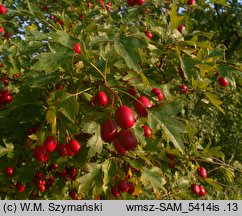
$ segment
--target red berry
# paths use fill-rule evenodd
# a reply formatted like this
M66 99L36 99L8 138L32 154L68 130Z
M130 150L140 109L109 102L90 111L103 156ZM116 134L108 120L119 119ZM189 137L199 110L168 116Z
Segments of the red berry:
M148 114L146 109L149 108L153 107L152 106L152 105L148 99L144 96L142 96L138 98L139 99L135 101L134 106L135 109L137 113L140 117L146 117Z
M199 195L200 191L200 186L196 184L192 184L191 186L191 190L194 194Z
M130 6L134 6L136 4L136 0L127 0L128 5Z
M68 154L67 146L64 144L59 144L57 147L57 151L60 156L67 156Z
M93 5L89 0L88 2L88 6L89 8L93 6Z
M125 105L120 106L116 111L115 114L115 118L118 125L123 129L131 128L134 124L135 122L135 118L133 112L131 108Z
M225 87L229 85L229 81L224 77L219 77L218 80L218 84L221 86Z
M45 185L44 184L40 184L42 185L38 185L40 186L38 187L41 192L43 193L46 189Z
M59 18L57 18L56 21L58 23L62 26L64 26L64 22Z
M11 33L8 31L6 31L4 35L7 39L11 37Z
M70 192L69 190L69 195L73 200L77 200L78 199L77 194L76 192L71 190Z
M172 154L168 153L166 155L169 159L174 160L176 159L176 156Z
M109 101L107 96L105 92L101 91L99 92L94 96L93 100L94 104L98 105L102 107L105 107L107 105L108 101Z
M50 176L48 179L48 186L51 186L53 183L55 179L54 176Z
M5 31L3 27L0 27L0 33L3 33Z
M12 177L14 174L14 168L10 166L10 167L5 168L4 173L5 176L8 177Z
M55 16L54 18L54 15L50 15L50 19L54 20Z
M185 27L183 24L179 25L178 30L178 31L182 33L182 32Z
M33 128L28 128L27 130L27 134L30 135L35 134L38 130L38 128L36 127L31 127Z
M206 191L204 187L200 185L199 188L200 186L200 190L199 195L201 196L205 196L206 195Z
M129 188L128 193L132 194L134 191L134 184L131 182L127 182Z
M24 192L25 188L25 184L24 186L21 182L17 182L16 185L16 190L21 193Z
M197 171L199 176L203 178L206 178L207 176L207 172L205 168L203 167L199 167Z
M112 186L111 190L114 197L116 197L116 198L120 196L120 191L118 186Z
M35 158L43 163L44 163L48 160L48 156L47 151L45 146L41 146L39 145L35 147L34 150L34 156Z
M132 95L134 97L135 97L137 93L136 89L132 86L128 88L128 93Z
M49 152L53 152L55 149L57 145L57 144L56 140L54 136L48 136L45 141L44 145L47 151Z
M129 188L127 181L123 180L120 180L118 184L118 189L119 187L120 191L124 192L128 192Z
M55 89L58 90L63 90L64 88L65 87L61 84L59 83L55 85Z
M104 142L109 142L113 141L117 133L117 127L115 121L112 119L111 119L104 121L101 125L101 136Z
M78 152L74 152L68 144L66 145L67 155L68 156L73 156Z
M53 169L56 169L54 170L58 169L58 164L53 164Z
M138 5L143 5L145 1L146 0L135 0L135 3Z
M154 88L151 90L153 94L154 92L155 96L156 94L158 98L158 101L162 101L164 99L164 95L162 91L158 88Z
M146 36L150 39L152 39L153 35L151 31L147 30L144 32Z
M168 167L171 169L174 169L176 165L176 161L173 161L168 163Z
M196 1L194 0L188 0L187 3L187 5L195 5L196 3Z
M181 90L183 94L187 94L188 93L187 86L184 84L183 83L180 87Z
M118 135L117 133L117 138L120 143L123 147L125 149L128 151L132 150L133 149L137 146L137 140L135 136L131 130L130 129L127 129L119 131Z
M115 138L114 141L114 146L116 150L119 155L125 155L127 152L126 148L125 150L124 148L120 143L120 141L119 140Z
M6 14L7 11L5 6L1 4L0 7L0 14Z
M74 46L73 51L74 49L75 53L81 54L81 48L80 43L75 43Z
M152 135L152 131L150 127L146 125L143 126L144 132L144 136L146 137L150 137Z
M75 180L77 175L77 169L76 168L71 166L72 167L67 168L67 173L72 180Z
M77 152L81 149L81 144L76 140L74 139L70 141L67 143L67 146L69 146L70 150L76 153Z
M9 90L5 90L1 92L1 101L4 103L10 103L12 100L12 96L10 91Z

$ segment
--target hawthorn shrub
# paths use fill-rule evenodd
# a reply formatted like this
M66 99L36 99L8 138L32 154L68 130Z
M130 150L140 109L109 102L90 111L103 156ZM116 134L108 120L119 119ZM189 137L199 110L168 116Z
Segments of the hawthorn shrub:
M5 0L0 6L0 134L0 199L241 199L241 175L242 171L241 126L241 65L224 59L226 47L213 41L214 32L203 32L192 28L200 21L190 17L197 11L209 9L210 1L151 1L59 0L33 1ZM215 1L219 4L225 4L225 1Z

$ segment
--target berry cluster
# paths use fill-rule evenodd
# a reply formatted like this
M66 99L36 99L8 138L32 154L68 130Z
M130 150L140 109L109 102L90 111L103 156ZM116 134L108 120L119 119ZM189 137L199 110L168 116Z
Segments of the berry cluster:
M122 192L127 192L131 194L134 192L134 184L131 182L129 182L125 180L120 180L118 184L119 185L112 186L111 190L114 197L116 197L116 198L120 196Z

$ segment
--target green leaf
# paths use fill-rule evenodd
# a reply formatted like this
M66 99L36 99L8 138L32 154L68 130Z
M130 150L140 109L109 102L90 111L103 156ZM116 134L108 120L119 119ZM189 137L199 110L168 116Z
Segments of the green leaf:
M181 22L184 18L181 16L177 16L177 6L173 5L171 7L170 17L171 23L171 28L174 29L178 28L178 27L181 23Z
M209 184L215 188L215 189L219 191L223 191L223 187L214 180L215 179L209 178L205 178L204 180Z
M90 158L96 155L96 153L100 154L102 152L103 146L103 142L101 138L100 129L100 125L93 121L92 121L83 125L82 130L84 133L93 134L93 136L89 139L87 143L87 147L90 147L88 155L89 157Z
M78 183L79 181L78 193L83 194L95 196L101 194L101 192L104 190L102 189L103 183L103 179L102 166L101 164L91 163L87 163L83 169L88 173L84 175L77 179Z
M209 92L206 92L204 93L205 95L214 106L224 114L225 114L224 110L219 106L222 104L222 101L218 99L217 95L213 94Z
M143 41L133 37L122 37L118 40L115 40L114 43L114 48L117 53L122 57L127 65L130 69L134 69L136 71L140 71L140 67L139 64L141 60L141 59L136 49L139 48L144 48L146 45L147 44Z
M52 132L54 134L56 134L56 112L55 107L50 107L47 112L46 117L47 124L48 122L51 126Z
M9 153L13 152L14 146L12 143L6 144L5 142L5 147L1 146L0 147L0 158L4 156L5 154L9 154Z
M102 164L103 178L103 191L106 192L108 190L109 186L109 185L112 181L116 171L116 167L114 161L112 160L107 160Z
M53 72L46 74L47 73L38 72L34 72L34 71L28 74L27 74L25 82L23 84L27 86L36 87L40 88L45 86L49 84L57 83L58 82L60 78L59 79L59 74L57 72Z
M149 169L145 167L144 166L141 170L141 178L140 176L141 181L145 187L151 185L155 193L159 193L162 188L163 185L166 184L166 180L162 177L162 173L161 169L155 166L153 166L153 167Z
M71 63L72 59L72 55L65 53L61 52L61 50L57 53L50 53L52 52L46 53L41 53L41 54L37 56L38 61L33 65L32 69L35 70L43 70L47 72L47 73L55 71L61 67L62 66L66 66L66 65Z
M159 110L154 111L150 113L149 114L148 119L148 123L151 127L155 124L155 129L158 129L162 128L165 133L167 137L181 153L184 153L184 149L183 140L181 136L181 133L185 133L187 132L184 124L176 119L175 115L181 108L181 106L177 105L176 107L174 103L169 104L165 105Z
M74 123L76 119L76 115L78 114L79 108L79 103L78 103L76 98L75 97L70 95L70 97L63 101L59 107L59 112L60 112L66 116L70 121Z

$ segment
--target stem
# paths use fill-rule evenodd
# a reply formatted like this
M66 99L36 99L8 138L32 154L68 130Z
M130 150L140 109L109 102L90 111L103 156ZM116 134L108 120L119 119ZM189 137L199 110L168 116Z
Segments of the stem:
M90 65L95 68L102 77L103 77L105 84L107 83L105 75L92 63L90 61Z

